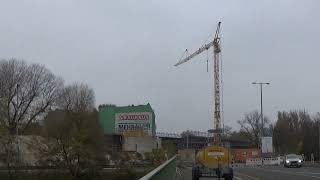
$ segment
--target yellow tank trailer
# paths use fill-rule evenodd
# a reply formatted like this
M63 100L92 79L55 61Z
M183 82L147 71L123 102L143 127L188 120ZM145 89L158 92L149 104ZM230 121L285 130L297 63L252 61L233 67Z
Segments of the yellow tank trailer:
M192 169L192 176L193 180L199 180L200 177L214 177L223 178L226 180L233 180L232 157L229 149L219 146L209 146L199 151L196 156L196 163Z

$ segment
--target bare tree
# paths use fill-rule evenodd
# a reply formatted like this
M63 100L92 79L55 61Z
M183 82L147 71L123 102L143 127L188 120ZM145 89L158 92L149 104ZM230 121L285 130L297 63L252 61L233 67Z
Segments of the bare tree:
M45 153L45 157L48 158L46 162L50 161L53 165L67 168L74 179L79 179L84 176L87 176L90 170L94 170L99 160L103 160L103 143L102 145L103 131L99 125L97 112L94 108L94 95L93 90L84 84L74 83L64 89L58 104L59 110L50 112L45 120L45 131L47 136L51 143Z
M94 110L94 105L95 101L94 92L89 86L83 83L72 83L74 84L68 86L63 89L57 104L59 108L65 110L70 111L75 113L86 112L90 112Z
M0 60L0 113L1 113L0 126L5 127L10 135L14 135L24 130L31 122L36 120L49 110L54 104L59 94L60 90L63 86L63 81L43 66L36 64L26 64L25 62L14 59L7 60Z
M312 116L307 111L303 109L304 110L279 111L277 120L274 126L273 133L273 140L276 152L283 154L289 153L304 154L306 159L310 159L312 153L316 159L320 159L319 150L319 140L320 114L318 113Z
M248 139L249 139L253 146L258 147L260 143L260 139L261 127L260 113L258 111L254 111L250 113L246 113L243 119L238 121L238 123L241 127L240 131L242 131ZM266 126L270 121L265 117L264 116L264 122Z

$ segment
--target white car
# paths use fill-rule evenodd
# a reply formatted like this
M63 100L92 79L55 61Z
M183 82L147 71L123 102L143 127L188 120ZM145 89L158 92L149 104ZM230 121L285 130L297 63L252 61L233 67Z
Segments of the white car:
M284 163L284 167L299 167L299 169L302 165L302 160L299 155L293 154L289 154L285 156Z

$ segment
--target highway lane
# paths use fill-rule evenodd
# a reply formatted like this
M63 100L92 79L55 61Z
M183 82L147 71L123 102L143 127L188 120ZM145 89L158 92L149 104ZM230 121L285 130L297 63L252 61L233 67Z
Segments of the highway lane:
M313 167L291 168L285 168L281 166L275 166L273 167L243 167L235 168L234 171L234 179L237 180L320 180L320 167L318 168ZM192 180L191 173L191 169L192 168L188 167L183 170L182 171L182 176L181 180ZM217 178L200 178L200 180L212 180Z
M299 180L303 179L304 180L316 180L316 179L320 180L320 168L305 167L299 168L285 168L281 166L276 166L272 167L248 167L236 168L234 172L235 172L235 179L238 180Z

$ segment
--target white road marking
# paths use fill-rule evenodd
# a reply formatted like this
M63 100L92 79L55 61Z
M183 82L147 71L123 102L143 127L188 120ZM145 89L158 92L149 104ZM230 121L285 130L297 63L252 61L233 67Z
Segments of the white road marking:
M262 180L256 177L250 176L246 174L236 172L238 173L235 174L237 174L248 177L249 178L257 180Z

